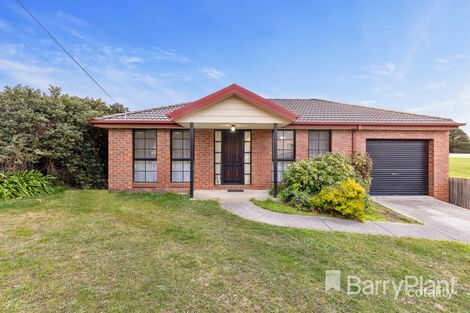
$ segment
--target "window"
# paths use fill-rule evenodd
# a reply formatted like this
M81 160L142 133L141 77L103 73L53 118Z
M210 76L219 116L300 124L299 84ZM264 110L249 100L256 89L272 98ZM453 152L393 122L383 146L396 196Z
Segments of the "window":
M171 157L172 161L171 168L171 182L190 182L190 130L171 130Z
M214 164L215 184L220 186L221 182L221 163L222 163L221 159L222 159L221 155L222 147L222 131L218 130L217 129L214 133Z
M157 131L153 128L148 130L134 130L133 135L133 148L134 170L134 182L157 182L157 167L156 163L157 159L156 151L157 135Z
M287 168L295 159L295 130L278 130L277 143L277 152L278 164L277 168L278 174L278 181L282 181L283 173Z
M316 157L316 156L324 154L330 151L330 131L326 130L314 131L313 130L308 132L308 143L309 157L312 158Z
M243 146L244 156L244 184L247 185L251 184L251 143L252 139L251 136L251 132L250 130L247 130L243 131L243 140L244 148Z

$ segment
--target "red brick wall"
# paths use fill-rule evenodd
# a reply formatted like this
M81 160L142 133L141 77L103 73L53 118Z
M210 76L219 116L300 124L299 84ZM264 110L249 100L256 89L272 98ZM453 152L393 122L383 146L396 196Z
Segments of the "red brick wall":
M352 143L352 137L354 132L354 143L355 151L360 152L366 152L366 139L424 139L429 140L429 195L444 201L448 201L448 164L449 140L447 131L407 131L401 130L397 131L389 130L358 130L354 131L348 130L332 130L332 152L340 152L349 155L353 152Z
M252 130L252 189L268 189L271 187L272 177L272 130L266 129L268 130Z
M214 183L214 130L206 129L195 129L195 170L194 174L195 182L195 189L213 189Z
M137 190L151 190L187 191L190 183L171 183L171 129L158 129L157 134L157 183L133 183L132 139L133 133L131 129L109 129L108 135L109 143L109 162L108 189L114 191ZM214 185L214 130L208 129L195 129L195 189L269 189L272 181L272 152L271 148L272 136L272 130L252 130L252 185Z
M127 190L132 189L133 176L132 159L132 129L109 129L108 134L108 143L109 141L108 149L109 153L108 160L109 158L108 167L108 189L113 190Z
M295 135L296 140L295 141L295 150L296 148L295 155L295 160L302 160L308 158L308 130L296 130Z
M348 156L350 156L352 152L352 133L354 133L350 130L332 130L331 135L331 151L334 152L339 152Z
M157 183L147 184L133 183L132 134L132 129L109 129L109 177L108 181L110 190L159 190L188 191L189 183L171 183L170 136L170 129L159 129L157 133ZM425 139L430 140L429 149L429 194L444 201L448 201L448 133L444 131L398 131L352 130L332 130L331 139L331 148L333 152L339 152L349 156L353 151L353 132L355 151L366 152L366 139L370 138L399 139ZM195 129L195 189L269 189L272 182L272 130L252 130L252 184L239 186L214 185L214 130L204 129ZM296 160L308 158L308 130L296 130Z

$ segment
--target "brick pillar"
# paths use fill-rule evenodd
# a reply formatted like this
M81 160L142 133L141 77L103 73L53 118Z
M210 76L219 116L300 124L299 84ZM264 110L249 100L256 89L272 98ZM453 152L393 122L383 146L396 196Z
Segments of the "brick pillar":
M433 153L432 157L434 170L433 173L433 192L433 196L438 199L447 202L449 198L449 178L448 174L449 164L449 139L448 132L440 132L435 135L433 142Z
M171 179L171 130L167 129L158 129L157 132L157 185L164 187L170 183Z

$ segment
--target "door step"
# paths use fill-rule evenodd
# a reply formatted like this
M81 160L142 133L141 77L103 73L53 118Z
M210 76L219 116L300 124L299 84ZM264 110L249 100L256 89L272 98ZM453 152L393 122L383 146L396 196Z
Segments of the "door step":
M233 189L235 190L227 190L227 192L244 192L244 190L240 189L241 190L237 190Z

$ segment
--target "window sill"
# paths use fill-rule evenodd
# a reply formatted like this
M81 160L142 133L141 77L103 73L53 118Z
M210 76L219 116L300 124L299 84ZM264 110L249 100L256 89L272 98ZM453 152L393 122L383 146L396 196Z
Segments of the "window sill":
M138 182L134 182L133 184L133 188L153 188L157 186L157 182L147 183L141 182L143 183Z

